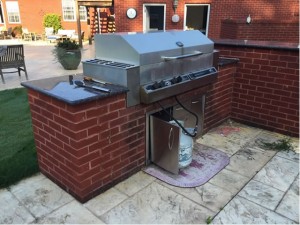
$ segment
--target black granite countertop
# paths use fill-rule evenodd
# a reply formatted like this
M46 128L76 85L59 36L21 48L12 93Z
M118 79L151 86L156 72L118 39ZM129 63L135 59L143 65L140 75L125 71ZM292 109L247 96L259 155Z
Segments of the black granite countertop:
M83 75L74 75L76 76L70 75L43 79L23 82L22 81L21 85L29 89L31 89L41 93L72 105L74 105L86 102L104 98L128 92L127 88L123 86L111 84L100 84L92 82L86 82L86 86L92 86L91 85L105 88L110 90L109 93L87 87L81 87L78 86L73 82L69 80L69 76L73 76L73 81L78 80L83 81Z
M228 39L215 39L213 40L216 45L220 44L221 45L233 46L238 47L251 47L269 49L275 49L286 50L299 51L299 44L297 43L280 42L276 41L260 41L248 40Z
M221 66L229 65L230 64L234 64L239 62L239 59L237 58L221 57L219 57L218 65Z

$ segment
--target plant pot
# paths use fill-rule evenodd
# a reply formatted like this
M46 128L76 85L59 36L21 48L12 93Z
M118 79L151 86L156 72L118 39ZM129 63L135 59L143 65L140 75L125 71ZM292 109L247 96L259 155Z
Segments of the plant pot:
M64 69L69 70L76 70L78 67L81 61L81 50L79 49L72 50L68 50L61 48L57 48L57 58L59 62L60 62Z

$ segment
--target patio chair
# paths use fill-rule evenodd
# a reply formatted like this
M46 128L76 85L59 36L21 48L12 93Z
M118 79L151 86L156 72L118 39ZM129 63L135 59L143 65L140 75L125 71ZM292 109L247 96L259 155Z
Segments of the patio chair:
M11 39L12 37L12 29L10 26L10 29L9 27L5 36L5 39Z
M45 27L45 39L51 43L52 40L57 41L60 37L59 35L55 35L54 32L54 28L52 27Z
M24 57L24 49L22 44L20 45L14 45L0 46L0 76L1 74L2 83L5 84L5 82L3 74L6 73L14 73L18 72L20 78L21 74L21 69L24 73L25 71L25 76L28 81L27 69L26 71L26 69ZM5 69L17 69L17 71L6 71L4 72Z
M32 41L33 40L32 33L27 30L29 29L25 28L22 28L22 37L24 41Z

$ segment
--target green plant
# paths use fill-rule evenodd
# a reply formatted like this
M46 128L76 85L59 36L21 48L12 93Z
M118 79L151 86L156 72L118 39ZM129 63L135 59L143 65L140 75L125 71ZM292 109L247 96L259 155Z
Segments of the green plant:
M60 61L60 58L63 57L66 53L66 51L70 51L79 49L80 47L80 45L76 43L76 42L69 39L64 39L63 41L59 41L52 51L52 53L56 59L56 60Z
M53 27L55 34L60 29L62 29L61 20L61 16L53 13L48 13L50 14L45 14L43 18L43 26L46 27Z
M282 139L281 139L271 143L263 141L264 140L259 139L258 145L263 148L278 151L287 151L287 152L291 151L295 152L295 151L291 143L291 139L289 138L284 138Z
M73 41L69 39L64 39L63 41L59 41L56 46L56 48L62 48L68 50L72 50L79 49L80 47L79 43L78 45L73 39Z
M12 29L12 36L15 37L18 35L22 35L23 31L22 33L22 26L20 25L17 26Z
M72 70L77 69L78 65L80 64L81 56L81 52L80 45L78 44L74 41L67 39L64 40L59 42L58 42L54 49L53 48L52 53L57 61L66 69Z
M213 219L212 218L210 215L206 220L206 223L209 224L211 223Z

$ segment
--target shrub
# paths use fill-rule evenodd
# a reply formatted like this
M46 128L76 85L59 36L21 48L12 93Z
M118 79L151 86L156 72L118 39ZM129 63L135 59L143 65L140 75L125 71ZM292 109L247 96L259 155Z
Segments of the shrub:
M17 26L12 29L12 36L15 37L18 35L22 35L22 26L20 25Z
M61 20L61 16L53 13L48 13L50 14L45 14L43 18L43 26L46 27L53 27L55 33L60 29L62 29Z

